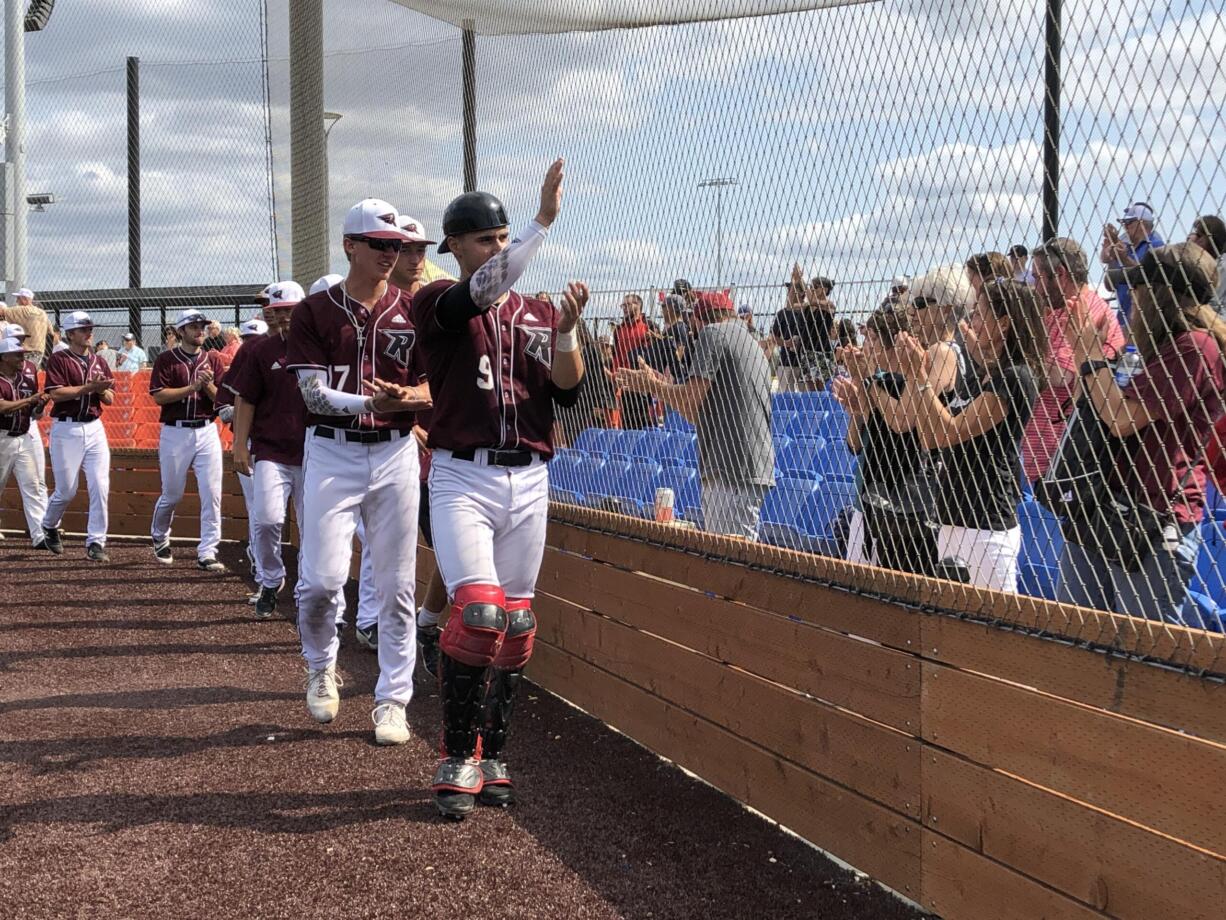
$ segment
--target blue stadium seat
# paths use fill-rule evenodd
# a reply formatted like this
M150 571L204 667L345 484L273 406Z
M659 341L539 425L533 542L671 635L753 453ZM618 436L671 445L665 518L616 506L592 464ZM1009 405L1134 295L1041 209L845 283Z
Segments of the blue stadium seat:
M840 515L856 501L856 488L853 482L840 480L823 480L801 510L799 524L809 541L809 550L814 553L842 558L845 549L836 528Z
M667 430L677 432L692 432L695 430L693 425L683 416L674 410L668 409L665 414L664 427Z
M1226 522L1218 521L1209 521L1201 525L1202 545L1196 561L1196 569L1189 586L1189 590L1203 595L1222 607L1226 607Z
M634 429L628 430L613 430L609 432L605 449L608 453L629 459L634 454L638 444L641 440L643 431Z
M822 423L826 416L825 411L803 411L792 414L787 425L781 429L785 433L791 437L796 438L805 437L810 438L821 437L820 429Z
M854 480L858 459L850 451L843 440L826 440L822 449L814 457L813 471L819 474L825 479L837 479L850 481Z
M825 448L826 442L820 438L804 438L796 437L776 457L776 467L785 476L807 478L813 478L816 470L817 459Z
M1023 559L1019 560L1018 577L1018 591L1022 594L1052 600L1056 600L1056 588L1059 568Z
M1190 607L1186 604L1182 612L1184 624L1194 628L1199 628L1218 633L1226 632L1226 608L1211 598L1190 589L1188 595Z
M626 515L650 518L654 516L654 501L656 486L661 470L660 465L650 458L639 457L632 460L625 473L616 480L612 489L612 498L617 510Z
M817 427L817 435L830 440L835 440L841 442L845 441L848 433L849 418L844 411L829 411L824 414Z
M610 434L615 432L614 430L599 428L588 428L581 432L574 444L574 448L587 452L607 450L606 446Z
M656 486L673 489L674 495L674 516L679 519L694 520L700 509L700 485L696 470L682 466L663 466L656 480Z
M1059 520L1056 516L1041 504L1031 501L1022 501L1016 509L1022 536L1021 552L1019 562L1043 569L1056 569L1065 542L1061 530ZM1048 597L1047 593L1035 596Z
M775 460L775 468L778 469L779 457L784 450L789 447L793 439L785 435L777 434L772 437Z
M814 479L778 478L775 486L766 495L761 509L759 533L760 542L802 551L809 549L811 538L802 528L800 521L802 510L819 485Z
M688 466L697 467L697 438L695 434L684 432L674 432L670 437L667 443L658 456L662 463L667 458L682 461Z
M671 432L661 429L649 429L641 432L633 452L633 456L657 459L664 450L671 436Z
M579 486L581 465L588 457L584 451L573 449L559 449L549 463L549 491L551 499L581 505L583 501Z
M584 502L587 506L607 510L617 510L612 505L612 500L615 496L614 488L625 475L630 466L630 461L611 457L597 466L596 458L589 458L589 463L581 467L580 480Z
M788 391L790 392L778 392L772 394L772 414L778 412L796 412L799 401L799 397L803 394Z
M1209 478L1206 485L1205 506L1205 520L1226 521L1226 499L1215 486L1211 478Z

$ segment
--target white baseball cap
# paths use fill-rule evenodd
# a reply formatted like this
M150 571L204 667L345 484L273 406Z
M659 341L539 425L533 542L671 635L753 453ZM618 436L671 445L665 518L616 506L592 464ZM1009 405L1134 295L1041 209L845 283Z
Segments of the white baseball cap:
M417 243L435 244L437 241L428 238L427 231L422 223L409 215L401 214L397 225L408 234L408 242Z
M298 303L306 297L301 286L292 280L283 282L273 282L262 289L259 296L267 300L268 307L293 305Z
M1152 222L1155 220L1155 215L1150 205L1144 202L1136 202L1127 206L1124 210L1120 220L1122 222L1137 220Z
M124 333L122 337L124 341L134 341L135 337L132 332Z
M240 327L240 336L243 338L254 336L265 335L268 331L268 324L261 319L257 318L252 318L242 323Z
M933 268L923 275L911 280L907 294L906 304L922 299L940 306L962 309L972 306L975 299L974 291L967 276L965 267L959 263Z
M34 293L32 290L23 287L16 292L14 296L27 298L32 300L34 297Z
M10 337L6 337L0 340L0 354L9 354L18 353L23 354L28 352L23 342L15 338Z
M380 199L368 198L359 202L351 208L344 219L343 230L344 236L361 236L409 241L409 234L399 228L400 215L392 205Z
M343 281L345 277L336 273L331 273L320 277L310 286L309 293L311 295L330 289Z
M83 311L72 311L63 322L62 328L65 332L76 329L89 328L93 329L94 323L88 312Z
M209 320L201 311L195 308L185 308L180 313L174 324L175 329L180 329L189 324L198 323L208 324Z
M0 333L0 336L7 338L24 339L28 335L23 326L17 324L11 323L5 325Z

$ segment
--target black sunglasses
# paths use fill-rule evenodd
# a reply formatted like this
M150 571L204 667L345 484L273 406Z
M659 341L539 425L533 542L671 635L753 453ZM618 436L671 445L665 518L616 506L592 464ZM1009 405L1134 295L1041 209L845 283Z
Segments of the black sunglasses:
M400 253L404 245L404 241L397 239L386 239L355 235L347 238L353 241L364 243L374 250L380 252L391 252Z
M922 296L917 296L910 299L910 305L917 310L924 309L930 306L939 306L938 299Z

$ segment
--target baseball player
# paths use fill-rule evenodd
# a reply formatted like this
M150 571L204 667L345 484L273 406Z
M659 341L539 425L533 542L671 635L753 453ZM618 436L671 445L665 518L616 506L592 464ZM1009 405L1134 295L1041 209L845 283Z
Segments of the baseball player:
M197 310L189 308L182 310L175 324L180 344L159 354L155 360L150 379L149 392L160 409L159 460L162 490L153 512L151 535L155 559L164 565L173 563L170 536L175 509L183 495L189 466L195 471L200 501L200 538L197 552L198 568L212 572L226 572L225 566L215 556L221 534L221 501L222 455L219 433L213 422L217 383L225 371L218 353L202 350L208 319Z
M45 461L41 439L31 419L40 415L47 399L39 392L36 368L24 343L25 333L22 327L11 323L4 331L4 338L0 339L0 493L5 488L10 474L15 472L34 549L41 548L44 542L42 521L46 512Z
M230 426L232 433L234 428L235 392L231 382L237 379L246 354L251 350L245 347L268 332L268 324L258 317L247 320L239 326L240 346L222 377L217 382L217 394L214 404L219 419ZM248 533L246 553L250 563L251 573L257 584L257 590L248 597L248 603L254 605L258 599L259 576L253 547L254 541L254 488L251 476L236 470L247 513ZM257 296L256 301L262 303L261 296Z
M515 801L511 780L501 756L515 693L532 650L536 626L531 603L543 553L548 503L546 462L552 454L553 402L574 406L584 369L574 329L589 295L586 285L571 283L559 308L511 290L559 213L564 163L558 159L547 172L536 218L511 242L504 207L493 195L475 192L460 196L445 209L441 252L452 252L460 266L460 282L435 281L414 298L414 317L426 357L435 407L427 441L432 453L429 485L435 554L451 603L451 614L441 636L439 668L443 708L443 758L433 780L434 801L442 815L459 820L472 811L477 801L504 806Z
M235 469L253 482L253 499L250 509L253 528L251 542L255 556L258 594L255 606L256 617L264 620L275 614L279 591L284 586L285 574L281 545L288 501L293 501L297 520L302 523L302 460L307 411L294 379L286 370L287 339L292 309L306 297L300 285L291 281L271 283L260 293L270 334L239 350L240 372L227 380L237 396L235 410L233 456Z
M379 199L365 199L349 210L343 224L343 247L350 264L346 279L337 286L307 297L293 310L287 348L288 368L295 372L308 413L304 455L298 626L308 670L306 701L311 716L324 724L334 718L339 708L336 616L342 605L354 533L359 518L371 539L369 543L378 610L379 671L372 716L377 744L401 744L409 739L404 707L411 700L415 647L411 628L415 585L418 455L412 432L415 411L431 404L416 350L417 337L405 295L387 282L403 245L413 238L398 226L397 209Z
M109 562L105 549L108 517L110 450L105 431L100 421L103 405L110 405L114 399L112 372L103 360L92 352L93 320L85 311L73 311L62 323L67 346L53 352L46 362L45 391L53 402L50 450L55 486L42 523L45 548L56 554L63 553L60 525L67 507L77 492L80 472L84 469L89 495L89 510L86 540L86 556L93 562Z

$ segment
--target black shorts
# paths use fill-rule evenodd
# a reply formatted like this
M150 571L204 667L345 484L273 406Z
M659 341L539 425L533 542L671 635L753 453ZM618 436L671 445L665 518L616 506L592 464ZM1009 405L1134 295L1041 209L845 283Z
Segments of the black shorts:
M419 527L426 545L433 549L428 482L423 480L420 484L419 523Z

